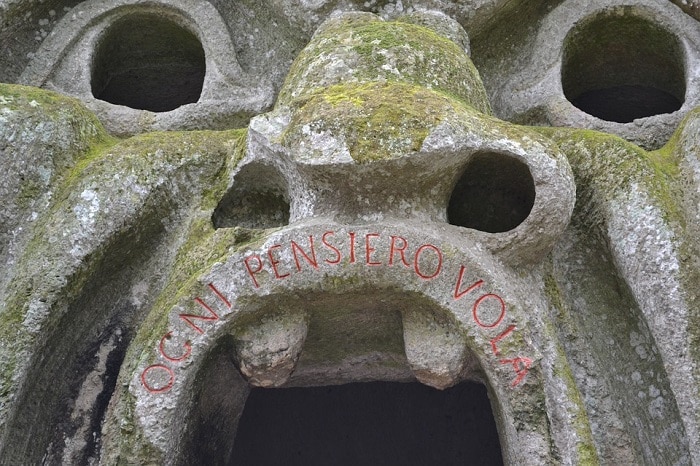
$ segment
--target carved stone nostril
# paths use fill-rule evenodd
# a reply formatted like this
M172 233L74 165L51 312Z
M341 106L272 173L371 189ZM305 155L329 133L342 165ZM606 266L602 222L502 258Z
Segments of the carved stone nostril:
M253 162L243 167L235 177L233 185L229 191L224 195L212 214L212 221L214 228L242 227L247 228L270 228L288 225L290 215L290 207L287 183L276 168L265 164Z
M535 199L535 186L530 170L526 164L508 155L487 152L475 154L469 162L454 189L448 205L448 219L451 224L491 233L498 233L512 230L522 223L531 212Z

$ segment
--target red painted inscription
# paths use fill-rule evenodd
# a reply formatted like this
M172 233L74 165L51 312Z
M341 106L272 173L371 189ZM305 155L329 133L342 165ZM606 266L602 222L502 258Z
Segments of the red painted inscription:
M472 318L476 325L483 329L495 329L502 324L506 316L507 311L505 302L502 297L494 293L485 293L478 297L472 305ZM515 373L515 378L510 386L515 387L521 383L527 374L533 361L526 357L518 356L512 359L499 359L500 364L511 364ZM453 297L457 301L464 298L484 285L484 281L479 279L465 287L464 279L466 268L463 264L457 276ZM489 340L493 356L500 357L501 353L497 343L504 341L516 331L516 325L511 325ZM481 308L486 308L487 300L491 302L491 308L490 313Z
M152 364L145 368L141 374L141 382L145 389L152 393L161 393L169 391L175 382L175 373L170 365L162 364ZM190 341L172 342L173 331L168 331L160 340L158 347L159 352L162 357L173 365L180 364L190 356L192 349ZM201 297L196 297L193 301L209 315L185 314L179 314L178 317L184 321L191 329L200 334L205 333L204 323L219 320L219 315ZM211 282L208 287L211 291L226 308L230 310L232 306L230 302ZM199 320L204 322L195 322Z
M319 271L320 265L334 266L344 262L369 267L401 267L422 280L434 280L444 274L444 254L438 246L429 243L419 244L412 243L403 236L382 234L375 232L366 233L326 231L319 237L312 235L302 239L272 245L265 250L250 254L243 259L243 267L253 287L258 288L267 281L286 280L295 274ZM516 387L525 379L532 365L532 359L521 355L509 354L504 348L507 341L513 338L518 330L515 324L508 324L508 307L504 299L496 292L484 292L485 282L477 278L467 279L467 268L462 264L454 280L453 300L465 303L475 325L489 339L491 355L502 365L509 365L515 374L510 386ZM158 352L166 362L147 366L139 377L145 389L152 393L168 392L176 382L173 368L187 360L192 352L191 341L182 336L174 338L174 331L170 330L159 341ZM207 286L219 304L215 306L197 296L193 301L199 313L179 313L178 318L195 334L204 334L208 326L221 318L216 309L231 310L232 304L212 283Z
M361 235L350 231L345 239L335 231L325 231L319 240L311 234L304 243L292 240L287 244L275 244L262 253L249 255L243 260L245 269L254 287L261 287L260 278L267 273L276 280L286 279L293 273L318 270L320 260L327 265L338 265L344 260L351 264L361 263L368 267L401 266L412 269L417 276L424 280L430 280L438 277L443 272L443 255L441 250L433 244L421 244L414 248L404 237L393 235L387 236L374 232ZM283 264L280 258L285 252L293 258L293 264Z

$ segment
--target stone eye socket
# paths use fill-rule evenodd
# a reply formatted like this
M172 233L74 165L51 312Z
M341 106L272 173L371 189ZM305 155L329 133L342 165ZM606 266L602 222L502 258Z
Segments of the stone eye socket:
M565 40L561 75L563 91L567 99L580 110L603 120L622 123L627 123L639 118L673 112L681 108L686 94L684 55L677 37L653 22L635 15L627 8L602 12L580 23L570 31Z
M119 20L106 31L97 46L91 74L91 89L94 97L111 103L154 112L167 112L189 103L197 103L201 94L206 69L204 52L201 42L194 34L173 21L151 13L131 14Z
M507 232L517 227L528 217L534 204L535 196L534 180L527 165L514 157L504 154L487 152L476 154L471 158L457 182L448 204L448 219L450 224L492 233Z

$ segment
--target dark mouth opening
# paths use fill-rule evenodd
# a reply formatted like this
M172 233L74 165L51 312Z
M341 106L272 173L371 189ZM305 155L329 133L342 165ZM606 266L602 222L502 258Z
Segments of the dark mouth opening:
M442 392L418 383L373 382L305 388L252 389L239 422L230 465L333 465L338 466L377 465L502 465L501 449L495 422L485 386L467 381Z

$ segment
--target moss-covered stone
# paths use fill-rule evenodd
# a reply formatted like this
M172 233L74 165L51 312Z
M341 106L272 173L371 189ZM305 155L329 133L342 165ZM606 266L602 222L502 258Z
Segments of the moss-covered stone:
M89 158L93 149L113 144L115 140L107 135L98 120L77 100L48 91L26 86L0 84L0 149L4 153L0 163L0 170L7 175L0 189L0 201L4 208L0 216L0 256L10 244L27 238L27 220L36 219L51 202L56 190L73 168Z
M558 269L571 276L564 278L569 302L578 312L563 313L564 319L558 319L567 351L584 352L589 377L598 377L609 385L606 391L628 407L601 421L617 429L630 429L638 435L657 435L634 426L642 416L648 416L657 433L663 429L675 443L672 447L663 442L655 443L651 449L634 437L627 440L629 455L647 459L687 455L686 443L693 435L686 433L679 422L658 420L681 419L688 433L695 429L693 417L687 414L696 390L686 390L693 378L687 370L691 358L677 352L692 340L693 327L691 323L697 313L697 265L693 264L697 246L693 208L689 208L688 199L697 188L688 173L687 159L696 157L687 146L679 145L685 133L683 126L667 146L656 152L647 152L614 136L598 132L565 128L539 130L555 140L569 159L577 182L577 204L566 249L566 257L560 260L572 265L559 264ZM605 441L597 431L596 438L605 455L617 455L625 451ZM650 408L634 413L640 398L652 397ZM608 356L612 353L616 355L615 372L608 373ZM640 386L638 398L630 391L630 383ZM587 397L595 397L594 388L589 387ZM579 336L586 337L586 343L575 341ZM566 341L567 335L574 335L573 341ZM665 394L659 398L658 390Z
M198 204L213 206L227 188L230 173L244 153L245 129L223 132L157 133L139 136L114 145L103 140L87 148L79 161L66 169L46 212L37 220L35 232L17 265L15 277L9 284L1 311L0 340L2 347L2 371L0 383L0 405L5 419L12 423L21 422L5 415L14 406L21 414L26 407L23 399L30 395L45 401L43 415L52 416L56 407L51 394L62 395L71 381L64 381L45 394L46 383L39 383L33 390L41 392L25 391L18 400L18 387L27 380L50 377L49 369L37 372L27 364L48 351L57 354L65 353L64 362L68 367L82 355L71 353L82 346L73 339L91 338L120 306L109 306L94 310L83 308L81 304L103 277L118 273L121 267L135 267L152 258L157 246L152 241L179 230L176 222L191 216L190 208ZM214 231L207 215L193 234L199 237L207 233L206 224ZM88 312L79 328L74 327L78 313ZM57 353L53 346L57 340L62 347ZM25 451L26 459L38 453ZM51 435L51 430L43 430L42 436ZM45 444L43 436L37 444Z
M129 390L129 382L144 362L155 362L153 350L164 334L168 332L170 313L174 306L189 306L193 297L202 293L202 286L198 279L201 274L223 258L242 248L260 246L260 241L268 236L269 231L237 228L214 229L209 216L199 216L188 224L182 243L179 247L167 280L129 347L124 364L120 372L123 379L115 396L118 422L107 422L107 430L119 429L119 434L112 437L115 442L109 444L103 454L106 458L118 458L118 464L131 464L135 461L150 461L154 464L161 464L166 461L165 457L166 453L152 444L136 416L135 397ZM223 189L227 182L227 176L219 176L211 186L212 190ZM126 424L128 429L120 428Z
M440 123L445 116L454 114L461 105L444 95L411 85L399 83L370 83L361 85L341 84L332 86L293 101L294 112L289 129L283 137L283 143L293 146L311 134L330 133L344 142L353 160L359 163L398 157L419 150L430 130ZM306 157L313 156L313 148L309 148Z
M681 276L686 294L686 301L690 308L688 323L689 339L689 352L693 361L700 361L700 292L697 285L700 281L700 218L695 210L700 200L700 193L697 188L700 183L700 174L697 167L700 160L700 143L697 138L697 132L700 125L700 108L696 108L688 114L666 145L660 149L649 154L668 180L672 190L673 197L683 209L686 217L675 225L682 240L679 246ZM700 364L695 364L695 380L700 380ZM700 384L696 393L700 398Z
M244 191L251 215L289 196L299 212L308 207L311 219L298 215L292 228L306 229L325 221L346 225L390 217L391 223L376 226L400 234L415 211L435 210L422 221L437 233L485 253L472 256L489 264L487 274L507 278L508 286L527 286L539 272L524 266L515 271L507 258L528 250L534 264L542 259L536 244L558 217L566 218L550 239L553 244L569 222L570 212L555 212L555 197L573 196L573 189L542 197L553 178L537 177L535 189L548 219L533 230L516 232L530 243L514 243L505 235L496 261L489 258L490 237L445 224L444 205L465 162L477 151L514 152L528 163L537 155L566 169L557 174L570 180L569 167L554 145L567 154L576 176L579 197L574 221L562 238L587 251L580 261L567 257L579 269L564 279L547 269L537 302L549 301L554 311L503 303L516 317L531 313L530 327L497 344L503 355L531 347L536 360L523 384L493 384L494 405L507 411L500 419L512 448L510 462L598 464L601 430L595 404L614 397L620 412L637 404L637 394L628 391L630 368L641 366L639 380L663 392L659 420L641 408L620 416L644 450L645 436L659 427L661 456L667 438L683 447L683 426L673 404L676 387L668 383L667 363L658 353L640 304L605 235L619 214L634 218L638 210L673 234L661 238L680 259L680 282L691 309L688 322L692 360L700 353L698 226L693 224L697 183L688 178L688 152L697 152L697 131L688 122L663 149L650 153L607 134L564 128L539 129L541 139L530 129L493 119L481 79L461 45L439 34L440 27L421 27L421 19L384 21L372 14L341 14L322 26L294 63L265 132L251 128L251 148L261 152L247 154L247 130L152 133L120 141L106 135L93 116L73 100L35 89L0 85L0 124L10 121L4 145L11 147L15 137L27 137L27 147L52 163L48 182L36 170L13 191L13 200L24 215L42 204L6 287L0 279L0 428L25 424L0 440L12 448L13 438L40 445L25 457L15 454L9 460L39 462L47 441L42 410L53 411L69 382L56 375L77 358L68 351L103 327L101 322L121 312L111 301L136 301L137 287L148 288L149 300L137 303L139 317L130 323L129 347L112 400L102 461L109 464L160 464L188 457L166 450L178 442L178 426L167 426L168 415L177 416L207 383L206 355L238 329L234 325L257 324L265 313L303 311L309 320L309 336L299 363L303 370L341 371L353 364L375 364L403 377L408 373L401 325L407 312L440 311L450 302L451 282L439 294L448 298L438 303L413 292L411 281L387 288L383 276L337 262L338 274L304 275L304 281L269 281L259 289L244 289L232 309L231 323L222 321L217 334L203 334L196 356L176 368L187 374L171 400L138 396L138 372L148 363L164 362L155 348L177 319L177 311L207 290L202 278L232 266L246 248L275 264L269 245L273 230L212 223L212 214L225 196L240 198L234 188L244 183L238 165L248 154L254 183L281 184L280 193ZM536 22L561 0L502 3L496 45L491 44L494 29L480 24L480 51L499 55L484 58L493 77L504 73L502 65L532 43ZM483 349L472 334L466 344L484 364L484 377L513 376L506 359L491 358L490 334L483 335ZM606 387L596 394L588 390L577 356L600 360L591 372ZM148 272L156 277L149 282L130 277L118 283L111 278ZM445 253L445 262L464 263L465 250ZM45 127L69 128L71 137L55 138ZM619 361L605 365L608 345L620 351ZM89 295L106 289L110 294L100 307ZM627 335L643 332L643 345L628 344ZM369 260L372 247L358 238L358 250ZM620 25L659 36L655 28L648 29L623 21ZM143 113L143 125L160 122L160 115ZM576 452L556 451L560 439ZM255 162L275 169L255 173ZM459 43L462 28L453 20L455 37ZM318 12L329 13L331 4L321 2ZM421 151L421 166L408 157ZM24 427L27 419L38 419L37 427ZM567 423L563 433L555 432L559 421ZM269 180L274 170L281 171L280 180ZM338 215L343 207L358 217ZM527 19L512 28L517 14ZM285 37L299 38L303 33L285 32ZM251 50L238 54L253 62ZM399 197L406 191L426 197ZM244 11L223 3L216 8ZM156 414L143 406L159 404ZM597 328L606 317L609 329ZM290 210L288 203L272 210ZM667 270L652 277L670 277ZM47 185L53 192L42 199Z
M631 185L638 184L651 195L669 222L682 222L682 216L672 183L672 175L679 172L677 166L671 157L662 153L650 153L635 145L615 136L591 130L567 128L536 128L537 131L553 139L567 156L574 172L577 186L577 205L581 206L602 201L609 201L628 191Z
M155 311L150 313L144 326L148 331L138 333L131 348L141 348L139 341L150 342L156 337L160 338L167 325L168 311L181 300L188 299L198 291L196 277L208 266L225 255L262 237L263 231L237 228L215 230L208 213L220 199L228 186L230 171L235 167L245 151L245 140L246 130L233 130L226 132L153 133L136 137L126 141L118 149L128 154L149 156L154 149L160 153L175 157L192 154L187 151L196 148L209 158L218 154L229 154L218 161L221 168L200 187L202 197L199 207L200 214L194 217L187 226L181 243L178 249L166 283L153 307ZM147 159L142 158L136 162L149 165ZM158 321L147 321L156 315Z
M316 34L309 45L301 52L292 66L278 98L278 105L289 105L294 99L304 97L317 92L321 88L344 83L397 82L415 85L449 94L482 112L491 113L487 97L477 71L465 51L454 42L425 27L405 22L386 22L371 14L342 16L328 21Z
M558 342L559 338L552 322L545 319L545 327L546 333L556 351L556 355L553 364L553 375L563 381L566 388L566 396L569 403L568 411L571 415L573 420L573 427L576 433L576 448L579 464L590 465L600 464L591 430L591 423L580 391L578 387L564 349ZM559 285L551 273L547 273L544 277L544 290L549 302L554 308L556 312L556 321L558 325L571 330L573 326L563 297L559 289Z

